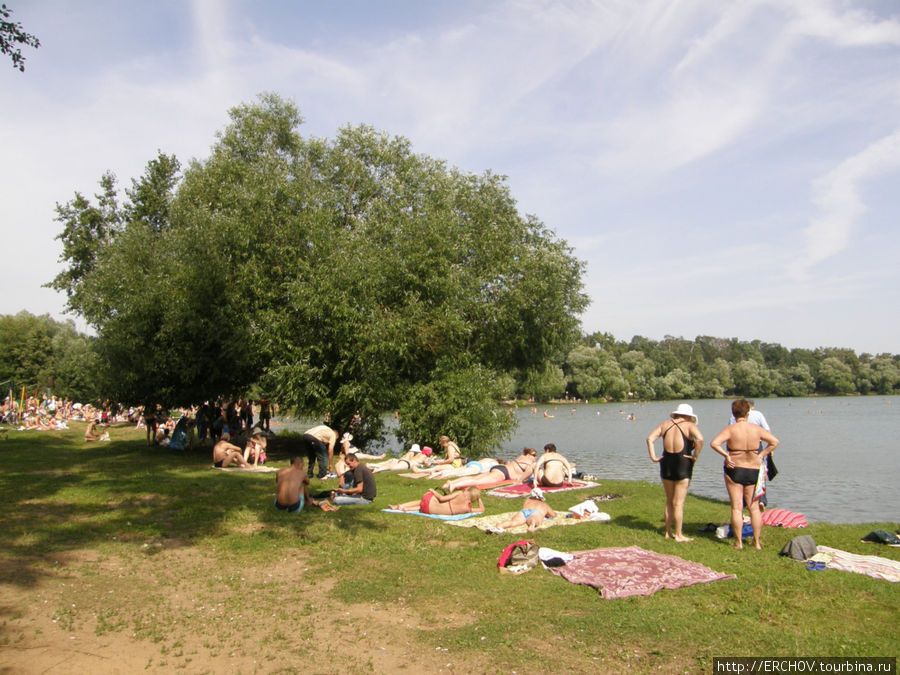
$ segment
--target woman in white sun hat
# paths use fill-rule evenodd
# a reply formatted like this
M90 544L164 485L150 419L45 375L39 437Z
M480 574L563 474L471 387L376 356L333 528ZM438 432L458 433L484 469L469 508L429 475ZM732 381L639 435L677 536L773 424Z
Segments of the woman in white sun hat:
M686 542L692 540L682 534L683 508L694 466L704 442L703 437L697 425L697 418L690 404L682 403L670 415L670 419L664 421L655 428L646 439L648 451L652 461L660 464L660 474L666 495L665 520L665 539L674 538L676 542ZM659 437L663 439L663 452L658 458L653 445Z

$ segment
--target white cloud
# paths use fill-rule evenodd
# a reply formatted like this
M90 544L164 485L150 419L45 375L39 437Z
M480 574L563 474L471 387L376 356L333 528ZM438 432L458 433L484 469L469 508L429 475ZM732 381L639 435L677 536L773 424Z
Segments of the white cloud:
M835 10L833 4L828 2L810 2L806 0L795 0L784 4L791 7L795 15L790 24L790 30L799 35L825 39L843 47L856 47L886 45L900 45L900 21L893 19L880 20L875 16L862 10L852 9L842 12Z
M804 229L806 249L801 272L839 253L849 245L858 220L866 210L861 193L865 182L900 167L900 129L870 145L861 152L845 160L813 184L812 199L820 214Z

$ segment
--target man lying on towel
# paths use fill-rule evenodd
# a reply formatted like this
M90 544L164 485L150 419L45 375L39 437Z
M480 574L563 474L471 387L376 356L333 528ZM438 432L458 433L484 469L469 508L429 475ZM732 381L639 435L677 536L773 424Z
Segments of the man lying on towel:
M306 502L325 511L337 511L339 508L326 501L316 501L310 498L308 491L309 479L305 470L303 456L291 456L291 466L280 469L276 472L276 484L277 492L274 504L275 508L290 513L300 513L303 509Z

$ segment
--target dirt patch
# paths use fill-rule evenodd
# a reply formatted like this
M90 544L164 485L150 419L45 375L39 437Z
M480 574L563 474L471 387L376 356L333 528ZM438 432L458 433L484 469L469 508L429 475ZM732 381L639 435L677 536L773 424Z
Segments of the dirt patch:
M455 654L439 643L439 635L429 631L424 640L420 628L431 623L402 602L340 604L331 592L343 575L311 569L301 551L261 564L237 567L233 561L194 547L173 547L172 542L145 544L136 554L125 557L89 550L28 561L40 574L24 579L8 578L0 587L0 672L131 673L142 671L355 673L360 672L482 672L486 664L469 656Z

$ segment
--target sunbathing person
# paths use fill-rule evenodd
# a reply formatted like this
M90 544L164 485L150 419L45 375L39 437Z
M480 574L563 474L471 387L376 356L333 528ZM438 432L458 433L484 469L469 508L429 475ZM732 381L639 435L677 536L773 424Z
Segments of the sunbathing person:
M523 508L512 517L489 530L490 532L498 534L502 533L508 528L526 525L528 532L533 532L544 522L545 518L555 518L558 514L547 504L540 488L534 488L523 504Z
M386 458L386 453L382 453L378 455L365 453L351 444L353 437L349 432L343 434L342 438L340 439L341 449L339 453L343 455L354 453L361 460L380 460ZM335 473L341 474L336 469Z
M100 440L100 435L97 431L98 422L96 419L92 419L88 425L85 431L84 438L85 442L92 442Z
M524 483L532 474L536 457L536 450L529 448L524 448L522 454L515 459L504 464L499 464L492 467L489 472L472 477L465 477L454 480L448 481L442 486L444 490L451 491L466 487L479 487L488 486L511 480L517 483Z
M275 508L290 513L301 513L306 502L327 512L339 509L326 500L316 501L310 498L308 491L309 479L304 468L304 456L295 454L291 459L291 466L276 471L276 487L277 491L274 503Z
M253 462L252 467L257 467L259 463L264 463L266 459L267 438L260 432L254 434L247 442L242 456L245 462L250 463L251 457Z
M573 471L572 467L566 458L557 451L555 444L549 443L544 446L544 452L535 464L533 473L535 485L539 487L560 487L571 482Z
M243 456L242 450L237 446L230 443L228 434L224 434L222 439L215 443L213 447L213 457L214 465L218 468L224 468L236 463L242 468L250 468L250 466Z
M492 468L501 463L493 458L483 458L479 460L468 462L465 466L458 468L453 468L452 465L439 465L428 468L418 468L414 469L414 473L421 473L425 477L429 479L447 479L468 476L474 476L480 474L489 472Z
M461 453L457 444L450 440L449 436L441 436L439 440L439 445L443 450L445 455L444 459L434 461L435 465L450 465L454 468L460 468L462 464L462 460Z
M408 502L388 507L394 510L439 515L455 515L467 513L484 513L484 507L481 497L481 491L477 488L471 487L465 490L446 495L441 494L434 489L429 490L420 500Z
M426 447L427 453L422 450L418 444L413 444L409 451L399 458L386 460L386 461L368 465L369 469L374 472L397 470L409 470L430 462L431 449Z

